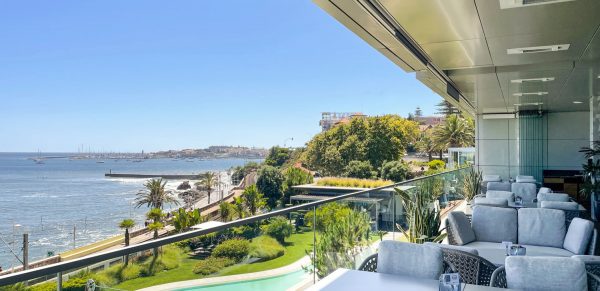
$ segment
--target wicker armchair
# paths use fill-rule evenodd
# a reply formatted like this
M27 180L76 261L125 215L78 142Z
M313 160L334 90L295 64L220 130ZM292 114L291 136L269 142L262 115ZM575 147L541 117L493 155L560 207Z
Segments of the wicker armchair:
M494 264L480 257L464 251L442 248L442 252L444 263L444 273L452 273L456 272L460 274L464 283L489 286L492 274L496 267ZM359 271L377 272L377 254L373 254L365 259L358 269Z
M493 272L490 284L491 287L503 288L507 288L506 274L504 266L498 268ZM586 263L586 269L588 269L587 274L587 283L589 291L600 291L600 277L589 271Z

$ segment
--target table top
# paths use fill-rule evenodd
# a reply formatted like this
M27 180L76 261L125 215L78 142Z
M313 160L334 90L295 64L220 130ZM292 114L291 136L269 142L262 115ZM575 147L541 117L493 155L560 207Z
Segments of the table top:
M394 290L427 291L439 291L439 284L438 280L428 279L420 279L412 277L361 271L345 269L338 269L309 288L307 290L355 290L368 291L383 290L387 291ZM482 286L467 284L463 284L463 291L483 291L512 290L486 286Z
M541 208L541 202L523 202L522 205L516 205L514 201L509 201L508 204L509 207L514 208ZM579 211L586 211L586 210L580 203L579 206Z

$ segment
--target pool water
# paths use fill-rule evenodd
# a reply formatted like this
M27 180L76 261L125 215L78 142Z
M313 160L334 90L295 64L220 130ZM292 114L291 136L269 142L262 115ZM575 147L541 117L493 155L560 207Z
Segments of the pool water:
M304 270L300 270L294 272L278 276L260 279L220 284L179 289L176 291L194 291L198 290L207 291L217 291L234 290L238 291L247 290L273 291L286 290L303 281L308 275Z

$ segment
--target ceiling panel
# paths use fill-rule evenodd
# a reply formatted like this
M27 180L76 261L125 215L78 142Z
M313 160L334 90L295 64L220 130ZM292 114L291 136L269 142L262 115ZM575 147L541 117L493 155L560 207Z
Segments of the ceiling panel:
M431 43L422 45L423 50L430 56L432 60L439 68L444 70L460 68L466 68L482 66L491 66L492 62L484 39L473 39L469 40L457 41L438 43Z
M400 0L381 0L379 1L404 29L409 32L412 38L419 44L423 44L480 38L483 38L483 33L479 19L473 0L420 0L414 1Z

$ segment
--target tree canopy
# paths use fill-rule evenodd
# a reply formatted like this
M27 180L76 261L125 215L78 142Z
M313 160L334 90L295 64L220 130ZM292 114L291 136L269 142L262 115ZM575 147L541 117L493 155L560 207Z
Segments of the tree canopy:
M399 160L406 151L407 147L416 141L419 134L418 122L408 120L396 115L386 115L382 116L353 118L350 122L339 124L328 130L317 135L308 143L302 159L310 168L318 171L322 174L337 176L342 175L346 166L352 161L368 161L374 169L379 169L385 161Z
M258 178L256 182L256 186L259 192L263 193L267 201L267 206L271 209L276 208L283 195L283 186L284 178L280 171L276 168L271 166L264 166L259 170L258 174Z

